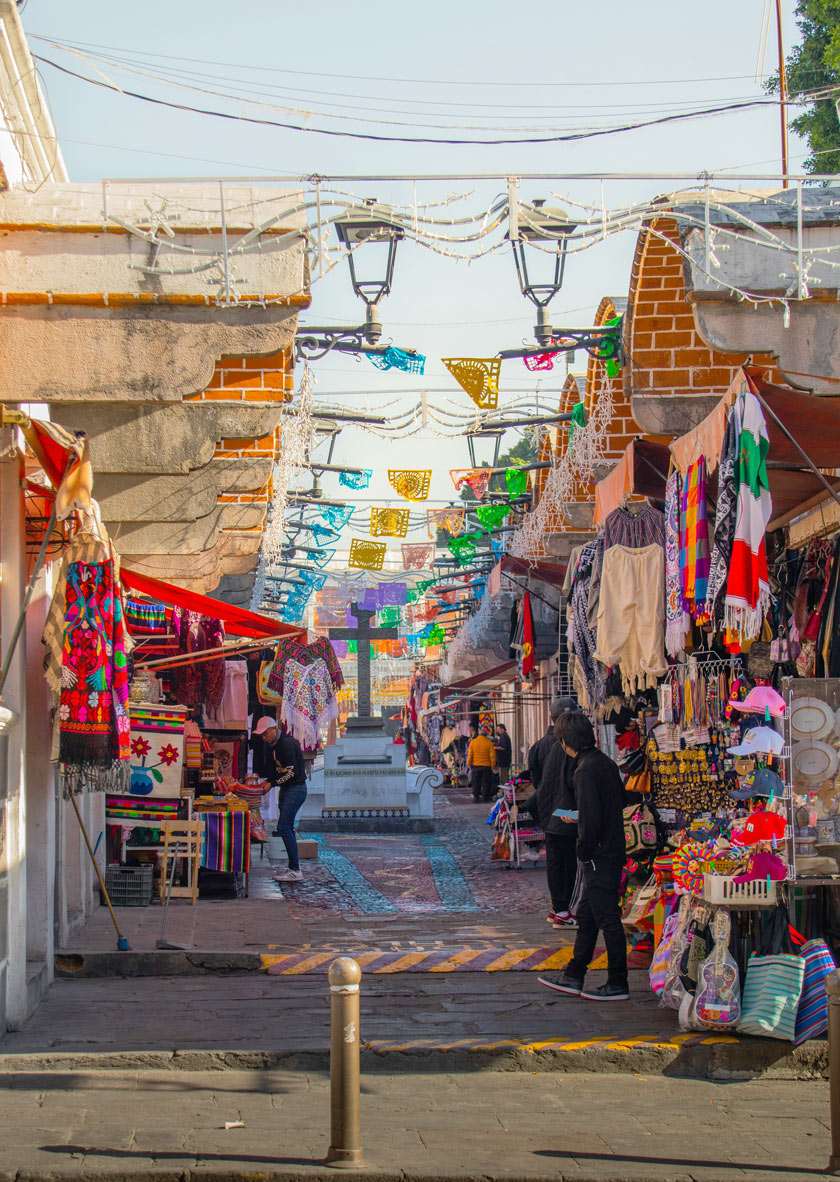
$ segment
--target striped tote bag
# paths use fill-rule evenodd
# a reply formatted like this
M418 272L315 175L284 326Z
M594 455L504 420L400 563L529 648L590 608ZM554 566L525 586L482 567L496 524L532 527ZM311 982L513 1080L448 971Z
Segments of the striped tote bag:
M798 955L780 954L767 956L753 956L747 963L742 1001L741 1017L736 1028L741 1032L757 1036L794 1041L797 1011L802 993L806 962Z
M833 959L824 939L815 939L803 944L799 951L805 966L803 987L796 1018L794 1045L799 1045L807 1040L819 1037L826 1033L828 1024L828 1005L825 984L826 978L836 968Z

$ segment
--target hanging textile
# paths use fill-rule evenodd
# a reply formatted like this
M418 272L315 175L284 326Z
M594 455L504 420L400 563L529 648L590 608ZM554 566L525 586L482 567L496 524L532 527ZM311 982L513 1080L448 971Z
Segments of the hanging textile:
M675 469L670 475L666 484L665 511L666 562L665 567L666 593L665 597L666 619L665 647L668 654L673 657L683 650L690 628L690 618L683 606L680 558L680 474Z
M127 595L125 599L125 623L128 632L137 643L138 654L144 662L169 656L178 652L178 639L174 630L172 609L159 602L142 600Z
M247 873L250 865L250 815L247 808L222 812L208 812L204 814L204 829L201 858L201 866L209 870L227 873Z
M532 372L539 371L549 371L553 369L554 360L558 356L558 352L554 351L523 357L523 361L527 369Z
M434 561L435 553L435 543L406 543L401 546L404 570L422 570L431 567Z
M390 483L397 493L405 499L413 502L426 501L429 495L432 470L389 470L388 477Z
M307 645L290 638L279 642L267 680L268 688L282 699L278 708L278 717L305 749L312 750L317 746L319 730L327 727L338 715L336 696L344 683L344 678L333 647L327 638L319 637L313 644Z
M348 523L354 512L354 507L349 505L336 505L324 506L321 511L320 515L327 523L331 527L338 530Z
M769 440L761 407L755 395L748 390L738 396L735 405L739 428L739 453L737 473L738 490L736 524L725 601L725 626L737 633L742 642L754 639L760 634L765 616L771 604L764 534L772 512L766 465Z
M380 583L377 592L377 607L400 606L404 606L407 602L407 587L406 582L397 582L389 583Z
M339 476L339 483L345 487L357 490L365 489L369 486L372 475L372 470L363 470L357 473L345 472L341 472Z
M408 530L410 510L406 509L380 508L370 508L370 536L405 537Z
M530 597L530 592L526 592L523 600L522 609L523 630L522 653L521 669L523 677L529 676L536 667L534 623Z
M729 412L724 433L719 468L714 538L707 591L707 608L715 628L722 628L724 619L724 600L735 532L738 501L737 470L739 447L739 419L733 407Z
M601 704L605 697L605 683L604 672L595 659L596 642L595 629L590 625L588 608L593 568L596 555L602 544L596 539L584 545L580 551L575 569L567 618L568 622L567 633L570 652L574 654L575 660L573 674L575 689L582 706L596 706Z
M680 520L680 561L683 608L700 624L708 620L706 605L710 555L706 492L705 460L702 456L690 465L683 481Z
M179 651L186 655L215 648L219 650L219 656L194 663L175 666L169 672L172 695L179 704L190 706L204 706L213 714L218 708L224 695L225 677L225 661L222 649L225 637L224 626L220 620L176 607L173 616L173 623L179 638Z
M449 533L454 537L459 535L463 531L465 520L465 509L448 508L435 510L427 509L427 525L429 537L436 540L437 530L443 530Z
M59 698L59 757L64 794L92 791L126 792L130 776L130 726L128 708L128 666L124 620L114 560L100 562L70 562L62 592L64 618Z
M482 500L487 490L492 473L491 468L476 468L460 470L449 470L456 491L460 492L464 484L468 485L477 499Z
M340 536L340 531L331 527L319 525L318 523L311 523L307 527L313 538L317 546L321 547L328 543L336 542Z
M187 712L184 708L158 705L132 704L130 708L130 744L131 756L130 795L134 797L159 797L171 799L180 797L184 751L185 720Z
M423 375L426 357L416 353L410 353L392 346L386 348L384 353L378 354L368 352L365 354L374 366L381 370L389 370L393 368L412 374Z
M381 570L383 566L387 547L385 543L374 542L366 539L352 539L348 562L348 566L352 568L376 570Z
M460 566L467 566L473 559L476 552L475 542L467 537L462 538L452 538L447 544L450 550Z
M476 511L476 517L480 524L488 531L499 527L512 510L511 505L499 504L494 504L490 505L480 505Z
M509 497L513 499L527 493L528 479L528 473L522 467L508 467L505 472L505 481Z
M473 358L458 358L442 359L443 363L452 375L480 409L496 409L498 404L500 368L501 362L499 357L485 359Z

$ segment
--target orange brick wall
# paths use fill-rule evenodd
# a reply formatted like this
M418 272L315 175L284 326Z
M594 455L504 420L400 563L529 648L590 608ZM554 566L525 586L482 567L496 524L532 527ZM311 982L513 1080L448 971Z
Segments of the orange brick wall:
M710 348L697 332L691 307L686 300L682 254L672 245L679 242L677 223L672 218L661 217L640 232L632 268L628 307L624 325L624 345L634 394L705 395L724 394L737 370L745 361L747 354L725 354ZM775 370L774 359L768 355L754 355L754 363Z
M224 400L234 402L287 402L291 400L294 388L294 360L290 348L266 357L240 357L226 358L217 363L213 376L207 388L186 401ZM278 456L280 445L280 427L273 434L259 438L223 439L216 444L215 458L262 457L274 459ZM265 488L256 492L222 495L217 499L219 504L252 503L268 506L273 488L270 481Z

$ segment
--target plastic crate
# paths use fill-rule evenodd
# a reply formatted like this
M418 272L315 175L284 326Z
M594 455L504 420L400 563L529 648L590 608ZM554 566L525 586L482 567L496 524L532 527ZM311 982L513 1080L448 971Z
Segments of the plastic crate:
M105 883L112 906L147 906L151 904L153 892L154 865L150 863L145 865L131 866L107 865L105 876Z
M704 876L703 899L708 902L731 907L758 906L774 906L777 901L777 883L766 879L737 883L733 880L736 876L708 875Z

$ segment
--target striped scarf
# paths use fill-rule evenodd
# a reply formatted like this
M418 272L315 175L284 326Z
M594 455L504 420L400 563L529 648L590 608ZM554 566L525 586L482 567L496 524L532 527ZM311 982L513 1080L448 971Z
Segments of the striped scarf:
M683 487L680 523L680 562L683 608L699 623L707 622L706 602L710 560L709 529L706 505L706 483L705 458L701 456L687 471Z

